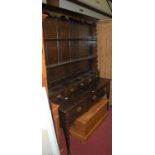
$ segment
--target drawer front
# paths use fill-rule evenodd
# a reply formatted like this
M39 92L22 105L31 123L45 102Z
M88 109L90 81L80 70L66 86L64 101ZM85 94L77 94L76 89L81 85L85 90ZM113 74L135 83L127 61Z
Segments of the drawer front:
M97 80L98 76L97 74L94 74L92 75L85 80L85 85L89 85L96 80Z
M65 95L64 91L62 91L60 92L55 94L51 94L50 97L49 95L50 101L54 102L58 102L63 99Z
M102 88L98 90L92 90L89 98L89 108L95 103L103 96L104 96L105 92L105 87Z
M65 92L65 96L69 96L70 95L79 89L78 88L76 85L69 85L71 86L67 86Z
M75 120L77 118L82 114L87 111L87 99L86 99L80 103L76 106L70 111L66 114L66 119L64 119L70 123L68 124L72 124Z

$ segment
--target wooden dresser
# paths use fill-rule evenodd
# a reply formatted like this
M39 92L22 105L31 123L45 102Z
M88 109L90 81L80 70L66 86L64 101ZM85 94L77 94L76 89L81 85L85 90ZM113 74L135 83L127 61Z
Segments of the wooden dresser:
M96 46L97 42L96 35L96 25L97 19L96 19L83 15L66 10L54 7L47 5L43 5L43 13L45 13L49 16L43 21L43 32L44 38L45 54L47 78L48 94L49 102L53 102L59 105L59 111L60 125L63 129L65 135L67 150L67 154L71 155L70 148L69 129L72 123L81 115L89 110L99 99L105 95L109 99L110 80L105 78L100 78L99 72L97 68L97 50Z

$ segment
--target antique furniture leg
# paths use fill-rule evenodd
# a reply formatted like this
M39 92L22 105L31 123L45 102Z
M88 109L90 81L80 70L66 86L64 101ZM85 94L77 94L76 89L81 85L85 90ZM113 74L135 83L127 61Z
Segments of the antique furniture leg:
M110 93L108 91L107 96L108 101L109 99ZM107 104L107 110L109 110L109 101Z
M109 101L110 96L110 84L108 84L109 86L108 85L108 90L109 90L107 94L107 98ZM108 102L107 106L107 110L109 110L109 102Z
M66 128L64 127L63 129L65 137L66 144L67 150L67 155L71 155L70 148L70 141L69 132L68 128Z

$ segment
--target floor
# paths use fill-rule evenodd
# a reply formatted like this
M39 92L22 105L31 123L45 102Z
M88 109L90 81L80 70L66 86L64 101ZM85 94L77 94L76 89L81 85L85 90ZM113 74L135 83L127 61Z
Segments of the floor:
M82 143L73 137L70 137L71 143L71 151L72 155L112 155L112 108L110 108L108 112L108 116L104 119L103 123L98 127L94 133L86 143ZM62 135L62 144L64 152L64 155L66 155L66 147L64 138Z

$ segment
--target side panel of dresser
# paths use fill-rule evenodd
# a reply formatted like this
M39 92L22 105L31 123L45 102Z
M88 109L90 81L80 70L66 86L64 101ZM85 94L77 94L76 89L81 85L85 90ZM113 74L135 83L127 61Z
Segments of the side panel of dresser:
M46 69L45 56L44 42L44 37L42 32L42 87L45 87L46 88L46 92L48 93L47 82L47 76ZM44 21L47 17L47 15L43 14L42 17L42 22L44 22ZM43 33L43 28L42 31Z

